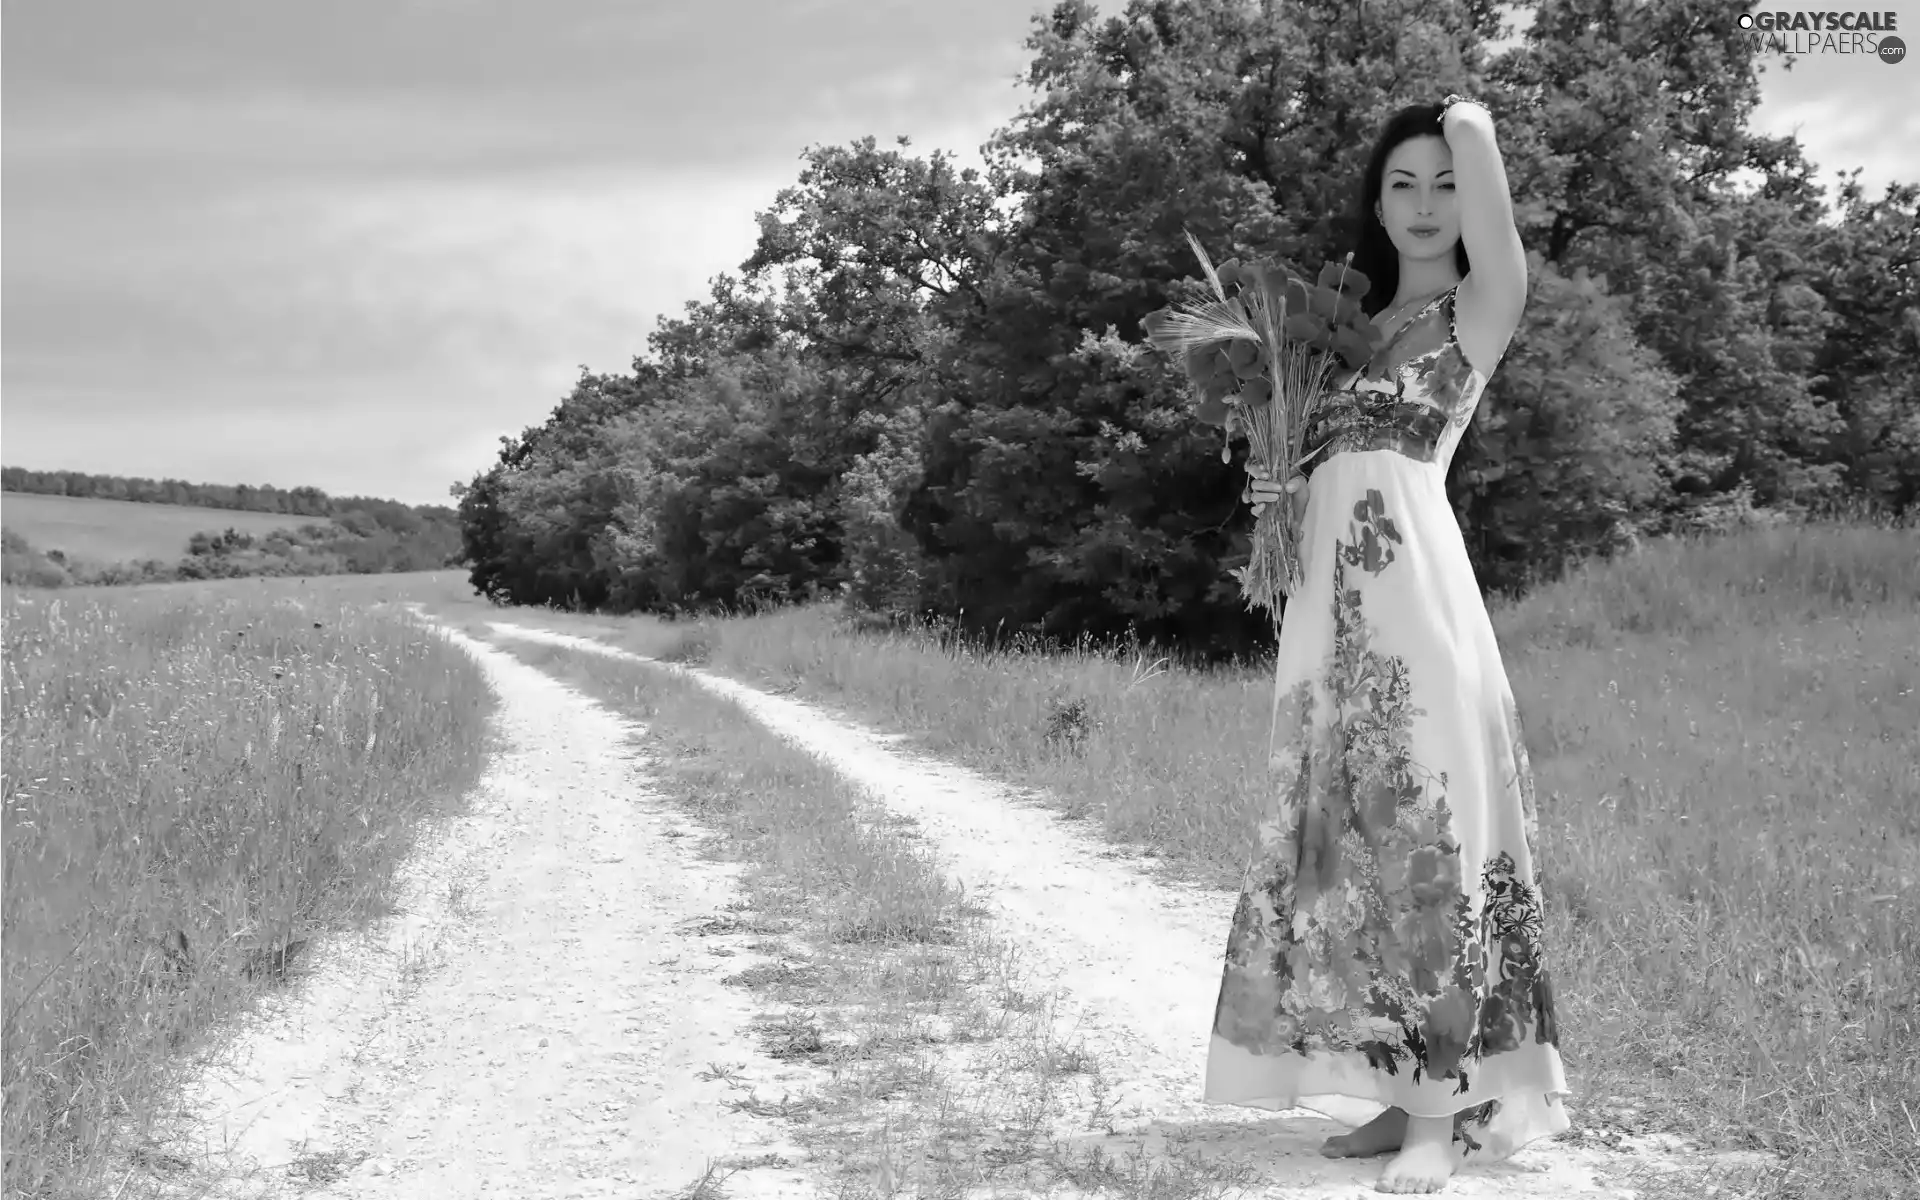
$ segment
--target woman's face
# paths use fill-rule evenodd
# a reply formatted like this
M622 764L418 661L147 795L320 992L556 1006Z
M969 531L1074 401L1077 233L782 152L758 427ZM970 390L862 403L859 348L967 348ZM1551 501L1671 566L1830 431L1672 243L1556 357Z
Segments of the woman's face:
M1451 151L1442 137L1425 135L1406 140L1394 148L1388 158L1375 211L1401 256L1412 259L1437 258L1452 254L1460 236Z

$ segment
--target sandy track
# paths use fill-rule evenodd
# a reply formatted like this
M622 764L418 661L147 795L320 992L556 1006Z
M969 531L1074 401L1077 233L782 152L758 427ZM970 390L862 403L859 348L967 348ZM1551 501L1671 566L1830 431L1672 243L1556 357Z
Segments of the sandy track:
M902 753L893 738L826 715L799 701L770 695L705 671L671 667L743 706L755 719L855 781L891 810L912 819L950 875L995 914L999 933L1025 949L1038 982L1055 987L1064 1024L1122 1080L1120 1139L1084 1134L1117 1150L1139 1145L1157 1151L1171 1135L1252 1163L1281 1194L1296 1200L1371 1193L1382 1161L1332 1161L1318 1155L1320 1142L1343 1127L1305 1110L1276 1115L1200 1104L1207 1038L1234 896L1223 891L1167 886L1108 856L1113 849L1060 821L1052 812L1023 801L1004 785L952 764ZM1620 1156L1542 1142L1504 1163L1461 1173L1446 1194L1462 1198L1632 1196L1630 1191L1599 1181L1599 1168L1622 1165ZM631 659L642 658L595 641L492 622L495 633ZM1379 1107L1356 1104L1351 1119L1367 1120Z
M634 726L507 654L447 631L478 658L503 701L499 724L508 744L480 786L468 814L450 823L404 866L400 913L366 937L336 939L319 947L311 974L215 1040L221 1050L189 1086L157 1147L195 1166L169 1181L172 1194L232 1197L652 1197L687 1189L710 1161L730 1155L804 1157L775 1122L731 1110L729 1084L697 1078L710 1063L746 1064L736 1079L774 1096L795 1082L756 1049L745 1030L756 1014L751 995L720 980L758 961L734 936L688 936L686 925L714 916L735 898L731 868L695 857L701 834L651 792L628 740ZM797 1169L769 1166L739 1173L726 1183L732 1197L813 1197L815 1189Z

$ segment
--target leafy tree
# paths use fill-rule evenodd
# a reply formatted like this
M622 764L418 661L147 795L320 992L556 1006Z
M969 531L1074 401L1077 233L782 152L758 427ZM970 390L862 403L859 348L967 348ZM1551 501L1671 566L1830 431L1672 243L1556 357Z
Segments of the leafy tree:
M1907 511L1920 504L1920 184L1891 185L1879 201L1866 201L1855 172L1841 187L1842 219L1817 231L1810 280L1831 317L1811 367L1819 382L1814 389L1835 417L1817 456L1821 462L1838 465L1843 493L1880 510Z
M1640 530L1663 533L1684 524L1686 511L1739 491L1766 503L1828 506L1846 489L1847 455L1836 453L1850 416L1833 377L1835 250L1853 237L1825 228L1818 186L1796 142L1754 134L1746 126L1760 95L1753 43L1737 30L1738 6L1707 0L1648 5L1611 0L1554 0L1538 5L1523 45L1491 63L1488 72L1527 243L1562 272L1591 271L1633 301L1631 332L1679 382L1674 444L1657 457L1666 486L1634 514ZM1517 403L1515 373L1503 368L1489 392L1491 408ZM1899 424L1886 405L1867 402L1869 443ZM1897 280L1885 276L1867 286L1877 305L1898 311ZM1744 168L1764 180L1752 195L1734 189L1733 176ZM1591 547L1582 539L1556 549L1555 559Z
M1663 467L1673 439L1678 411L1678 382L1632 334L1631 306L1582 269L1569 279L1535 253L1529 262L1534 291L1522 325L1498 370L1503 385L1496 401L1489 397L1455 457L1450 493L1482 586L1518 590L1532 579L1554 575L1576 557L1614 552L1637 539L1641 520L1664 492Z
M792 601L815 595L838 561L841 544L833 489L839 469L806 451L811 442L804 420L815 383L801 364L777 352L734 356L680 389L673 403L633 416L609 431L608 477L618 481L607 560L618 577L617 593L624 603L670 608Z
M903 525L908 503L924 479L924 466L920 452L924 434L923 410L906 407L882 429L874 450L857 457L842 481L840 504L843 594L854 608L902 620L919 614L931 569L921 547Z
M606 423L647 404L652 394L637 377L595 375L583 368L573 390L542 426L528 429L517 439L502 439L501 462L458 491L464 531L463 545L473 587L484 596L518 604L603 604L607 598L608 527L618 496L603 443Z

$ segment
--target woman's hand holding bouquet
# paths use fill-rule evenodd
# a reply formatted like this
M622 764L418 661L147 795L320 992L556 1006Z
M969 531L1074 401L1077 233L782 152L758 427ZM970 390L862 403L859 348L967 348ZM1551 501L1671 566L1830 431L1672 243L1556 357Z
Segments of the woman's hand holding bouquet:
M1204 423L1245 431L1250 443L1248 500L1256 505L1254 548L1248 566L1235 572L1250 605L1279 613L1278 594L1295 594L1301 586L1298 546L1307 493L1300 469L1324 446L1307 453L1303 444L1307 421L1325 399L1336 359L1356 371L1368 362L1384 339L1360 306L1371 282L1346 261L1324 264L1316 283L1282 260L1230 261L1216 269L1191 232L1187 233L1214 299L1151 313L1142 321L1149 344L1180 362L1193 389L1196 416ZM1271 506L1284 495L1293 497L1283 512Z
M1249 503L1256 519L1262 518L1269 505L1282 504L1281 512L1288 532L1297 547L1301 541L1304 516L1308 501L1307 476L1297 473L1284 483L1268 474L1263 466L1248 464L1249 483L1242 497L1243 502Z

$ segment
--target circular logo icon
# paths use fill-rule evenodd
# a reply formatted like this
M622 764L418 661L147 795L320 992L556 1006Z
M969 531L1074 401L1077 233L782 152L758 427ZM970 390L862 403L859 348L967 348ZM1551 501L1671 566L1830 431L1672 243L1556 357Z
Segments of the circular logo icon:
M1741 29L1752 29L1755 23L1754 17L1750 14L1742 14L1738 19L1738 24Z
M1897 36L1890 35L1880 40L1877 52L1880 59L1884 62L1891 64L1903 61L1905 54L1905 46L1903 41Z

